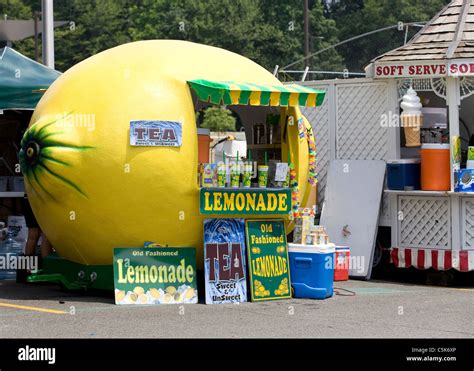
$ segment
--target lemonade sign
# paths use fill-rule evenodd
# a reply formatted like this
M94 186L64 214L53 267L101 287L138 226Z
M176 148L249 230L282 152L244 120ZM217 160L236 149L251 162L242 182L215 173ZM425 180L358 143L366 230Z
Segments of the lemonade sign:
M267 214L276 215L287 215L291 210L291 190L286 188L278 189L232 189L210 188L201 188L200 193L200 213L206 215L232 215L253 214L257 213L261 215Z
M168 304L197 303L198 299L196 280L196 253L195 248L151 247L145 248L114 248L114 270L115 304Z
M291 298L289 266L286 236L285 225L283 220L246 220L246 227L247 245L251 295L252 301L273 300L287 298Z

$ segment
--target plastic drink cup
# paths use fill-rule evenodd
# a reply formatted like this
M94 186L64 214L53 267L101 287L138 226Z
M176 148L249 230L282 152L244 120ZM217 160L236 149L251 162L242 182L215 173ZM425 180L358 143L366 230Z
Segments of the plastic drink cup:
M259 188L266 188L268 179L268 174L269 166L267 165L259 165L258 168L258 182Z
M234 188L238 188L239 186L240 177L240 173L238 164L234 163L232 166L230 171L231 175L231 187Z
M244 188L249 188L251 187L252 169L252 165L251 163L247 163L244 165L243 178L242 184Z
M466 169L474 169L474 146L469 146L468 149L468 156L466 165Z
M469 146L468 149L468 158L466 158L470 161L474 161L474 146Z
M225 188L226 184L226 168L224 164L220 164L218 165L217 174L217 186L220 188Z

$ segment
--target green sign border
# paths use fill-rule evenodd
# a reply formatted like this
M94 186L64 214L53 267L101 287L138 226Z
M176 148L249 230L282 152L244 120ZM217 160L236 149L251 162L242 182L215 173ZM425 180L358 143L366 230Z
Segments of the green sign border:
M272 216L278 215L283 216L291 212L292 208L292 194L290 188L234 188L236 189L228 188L222 188L206 187L200 189L200 214L205 215L274 215ZM250 193L261 194L273 194L277 195L282 194L287 194L286 205L286 210L282 212L277 210L269 212L267 211L252 211L254 210L246 211L245 209L242 211L234 210L236 211L207 211L204 209L205 195L204 197L205 192L218 192L230 194L246 194Z
M291 299L292 297L291 279L289 261L287 240L285 224L284 220L280 219L250 219L245 221L245 229L247 246L247 259L249 281L249 288L251 295L251 302L264 301L268 301L284 299ZM287 262L289 294L287 296L283 296L263 298L254 298L253 282L252 261L252 250L253 245L250 244L249 223L261 223L263 222L270 223L281 223L284 237L285 245L285 250Z

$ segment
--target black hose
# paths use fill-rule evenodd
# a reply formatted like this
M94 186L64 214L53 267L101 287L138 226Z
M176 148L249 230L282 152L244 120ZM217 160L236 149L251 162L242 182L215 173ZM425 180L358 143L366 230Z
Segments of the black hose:
M230 137L229 136L220 140L211 147L211 149L213 149L218 145L226 141L230 140Z

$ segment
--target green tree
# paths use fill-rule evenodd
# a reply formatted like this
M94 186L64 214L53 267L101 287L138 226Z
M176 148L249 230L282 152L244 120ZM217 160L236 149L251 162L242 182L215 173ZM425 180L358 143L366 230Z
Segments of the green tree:
M276 63L282 67L304 58L304 17L303 0L261 0L260 5L262 21L257 29L258 37L262 44L262 57L260 61L265 67L272 69ZM325 17L323 2L315 1L310 4L310 22L309 26L310 40L310 51L315 52L338 42L336 21ZM343 70L344 66L342 58L333 50L329 51L307 61L302 61L292 66L289 70L302 70L308 65L313 69ZM281 75L279 77L284 79L286 77ZM294 78L295 74L290 76Z
M131 41L149 39L182 39L225 48L250 58L270 70L277 64L283 66L303 57L303 4L300 0L101 0L54 0L55 20L65 20L74 22L74 27L66 26L55 29L56 69L63 71L86 58L108 48ZM311 49L314 51L337 42L337 31L335 21L324 17L324 8L320 0L311 5ZM319 68L330 69L343 69L342 59L332 50L310 61ZM18 4L18 9L23 9L22 18L30 18L33 11L40 10L40 0L10 0ZM14 45L19 51L31 57L34 52L31 38ZM307 65L302 62L295 67L302 69Z
M55 33L57 68L63 71L92 55L96 54L102 51L130 41L127 30L128 26L127 10L132 1L122 0L102 0L98 1L84 0L55 0L55 8L56 18L73 22L73 23L66 27L58 28Z
M229 50L243 54L251 58L256 58L254 43L254 25L259 21L258 4L252 0L241 0L237 1L225 0L188 1L180 0L140 0L130 7L129 17L130 23L129 32L133 40L154 39L181 39L225 48Z
M31 10L29 6L24 4L23 0L0 0L0 19L13 19L11 20L19 19L30 19L32 14Z
M22 0L0 0L0 19L17 20L25 20L32 19L32 11L29 5L25 4ZM28 39L22 44L32 52L28 54L30 57L34 57L34 43L32 39Z
M195 1L173 0L141 0L130 8L130 35L133 40L156 38L164 38L183 39L224 48L245 56L255 61L270 70L277 64L283 66L303 57L303 6L300 0L200 0ZM337 41L337 31L335 21L324 17L322 2L316 2L312 8L310 17L311 29L315 36L312 40L312 49L317 50ZM342 68L341 58L333 51L316 61L326 68ZM297 67L303 69L305 64L301 62Z
M55 29L55 51L56 69L63 72L73 65L101 51L130 41L128 34L128 9L135 0L54 0L54 12L55 20L61 20L73 22ZM32 19L32 11L41 11L41 2L37 0L15 0L21 3L29 12L23 12L22 19ZM22 53L32 58L34 54L32 38L15 43L14 47Z
M323 5L318 2L311 8L310 18L312 49L310 49L314 52L325 49L339 42L338 27L335 21L325 17ZM336 49L328 49L328 50L317 55L310 60L312 64L313 69L317 69L323 71L341 71L346 67L346 63ZM320 75L309 76L312 77L320 77Z
M399 21L406 23L428 21L442 9L450 0L346 0L341 0L336 2L331 2L327 9L327 15L336 21L339 29L339 40L345 40L351 37L390 26L397 25ZM403 45L405 40L405 30L400 31L397 28L382 32L346 44L336 49L344 58L349 69L353 71L360 71L375 57L393 49ZM418 32L421 28L409 27L408 40Z
M201 126L202 128L206 128L216 132L235 131L236 123L236 118L232 114L230 110L220 107L212 106L207 108L199 114L203 114L203 120Z
M73 21L75 27L64 26L55 29L56 63L57 69L63 71L86 58L103 50L131 41L150 39L181 39L221 47L248 57L272 71L277 63L281 68L297 60L298 62L289 69L303 70L307 64L316 70L340 71L345 67L352 71L361 71L374 57L403 44L406 32L394 29L373 35L318 54L307 61L302 61L304 40L303 25L303 0L54 0L55 20ZM402 22L427 21L437 13L450 0L310 0L310 52L320 51L348 38ZM0 12L8 15L9 19L31 19L34 11L40 11L40 0L0 0ZM13 44L19 51L31 57L34 53L33 38ZM411 27L408 36L413 36L420 28ZM300 78L294 75L287 76L280 74L280 78ZM309 78L320 77L313 75Z

